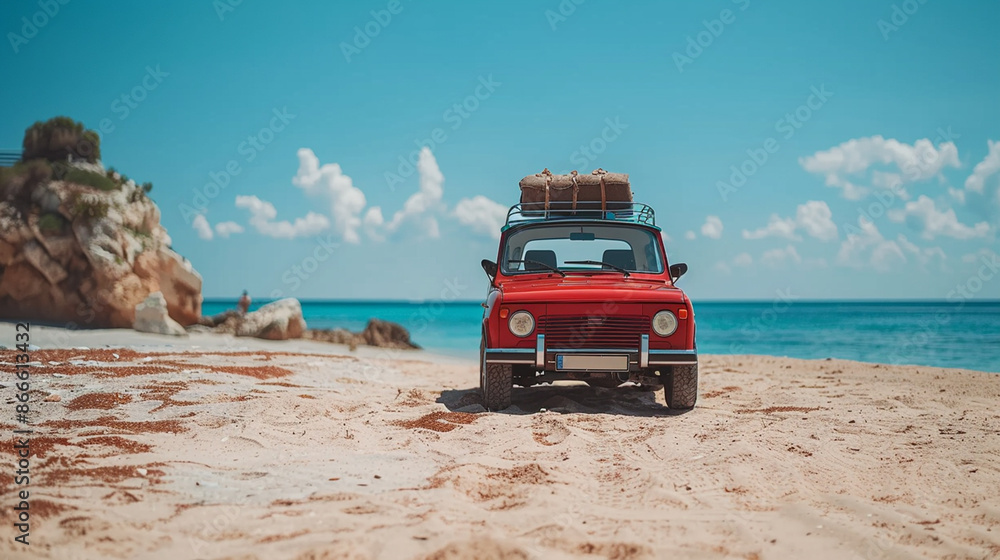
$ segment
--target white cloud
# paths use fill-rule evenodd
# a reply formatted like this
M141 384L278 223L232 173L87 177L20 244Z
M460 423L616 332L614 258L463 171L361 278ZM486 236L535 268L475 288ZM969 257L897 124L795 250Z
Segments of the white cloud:
M440 170L435 158L429 148L425 147L420 152L417 166L419 175L419 191L410 196L404 204L403 209L395 213L392 220L386 225L390 231L396 231L405 220L419 217L431 210L440 209L443 192L444 177Z
M980 262L989 266L996 261L997 255L990 249L983 248L974 253L967 254L962 256L961 261L966 264L968 264Z
M796 263L801 263L802 259L793 245L789 245L783 249L775 249L767 251L761 256L761 262L766 265L774 267L778 267L783 265L788 261Z
M697 238L697 234L694 231L690 230L685 233L684 238L688 240L694 240Z
M500 235L500 230L506 222L508 208L482 195L478 195L470 199L463 199L456 205L453 213L460 223L471 228L474 232L493 237L498 239Z
M271 203L262 200L255 196L236 196L236 207L248 210L251 214L250 223L259 233L271 237L285 239L291 239L297 237L313 235L330 227L330 222L325 216L309 211L304 218L297 218L294 223L286 221L274 222L278 212Z
M870 189L856 185L848 176L863 176L875 165L892 165L898 172L874 170L869 180L874 187L886 189L890 187L906 199L902 184L923 181L939 176L945 167L959 168L960 164L957 148L953 142L944 142L935 146L930 139L919 139L912 145L879 136L852 139L837 146L799 159L800 164L808 172L824 175L826 186L840 188L844 197L851 200L861 199Z
M360 216L367 203L364 193L353 185L353 180L342 172L340 165L336 163L320 165L317 157L311 149L303 148L298 150L299 170L291 182L311 195L323 195L330 199L331 211L334 221L334 230L348 243L360 243L358 230L362 223ZM319 221L314 217L320 215L309 213L313 216L312 221L313 227L318 227Z
M892 264L897 261L905 264L906 258L898 244L893 241L886 241L876 245L872 251L870 262L875 269L881 272L885 272L891 269Z
M401 209L395 213L390 221L386 222L379 207L372 207L365 216L365 225L370 234L382 228L389 233L395 232L406 222L417 223L428 237L435 238L440 236L438 223L433 214L444 210L445 206L442 202L444 177L432 152L427 146L420 151L417 167L419 175L419 190L408 198ZM376 238L385 237L377 233L373 233Z
M366 233L373 239L377 241L383 241L385 238L380 230L384 224L384 219L380 207L372 207L365 213L363 221Z
M736 266L743 267L751 266L753 262L753 257L748 253L744 252L736 256L732 263Z
M707 216L705 224L702 225L700 230L703 236L713 239L717 239L721 238L724 227L722 221L718 216L711 215Z
M244 228L236 222L229 221L216 224L215 231L218 235L224 238L228 238L230 235L242 233L244 232Z
M427 217L422 222L424 230L427 237L434 239L440 238L440 233L438 221L432 217Z
M859 228L848 228L846 240L842 242L837 258L838 264L856 268L863 268L866 263L881 272L889 271L894 260L905 262L906 258L898 245L895 241L886 241L873 222L862 217L858 220ZM866 260L865 254L870 248L871 252Z
M767 225L756 230L743 230L742 234L743 238L752 240L770 237L777 237L797 241L802 239L796 232L800 228L813 237L825 241L830 241L838 239L838 232L837 227L832 220L832 213L825 201L809 201L797 207L795 218L781 218L776 214L772 214Z
M826 202L820 201L809 201L804 204L797 207L796 222L809 235L823 241L831 241L838 239L838 232L837 227L832 220L832 213Z
M854 201L861 200L871 192L868 188L856 185L850 181L844 180L840 185L830 185L828 182L828 186L839 186L842 190L842 195L845 199Z
M779 237L794 240L801 240L801 237L796 234L797 225L795 220L791 218L782 219L776 214L772 214L767 225L754 231L747 230L743 230L742 235L744 239L752 240L761 239L769 237Z
M900 186L904 183L902 175L895 173L875 170L872 174L872 185L884 189L891 189Z
M804 265L811 268L821 268L823 269L828 268L828 264L825 258L808 258L803 261Z
M753 258L749 253L743 252L738 255L733 259L731 264L724 261L715 262L714 269L721 273L728 274L732 273L732 268L747 267L751 266L753 262Z
M206 218L203 214L196 215L192 221L192 226L196 231L200 239L205 240L212 240L214 236L212 229Z
M990 225L986 222L977 223L973 226L968 226L959 222L953 209L942 211L938 210L934 201L926 196L922 195L915 201L907 202L903 209L894 209L888 213L889 219L897 223L905 221L915 228L922 230L922 237L929 240L939 236L952 237L958 239L967 239L986 236L990 231Z
M965 191L960 189L949 187L948 192L951 197L960 204L964 205L966 200Z
M383 241L390 235L398 231L407 223L418 227L427 238L440 238L439 216L448 216L477 233L497 238L506 218L507 208L481 195L461 200L451 212L443 201L445 178L431 150L425 147L420 150L417 166L420 189L408 197L401 208L388 219L381 206L366 207L365 194L353 184L351 178L343 174L338 164L330 164L319 167L317 159L310 149L299 149L300 168L293 182L311 194L328 193L333 202L335 225L346 241L356 243L361 240L358 232L361 228L372 240Z
M904 252L913 256L921 266L928 265L935 257L943 261L947 259L947 257L943 250L939 247L921 248L908 240L903 234L898 234L896 241L899 246Z
M965 190L979 193L983 193L986 180L993 175L1000 172L1000 141L988 140L988 153L983 160L976 165L972 173L965 181Z

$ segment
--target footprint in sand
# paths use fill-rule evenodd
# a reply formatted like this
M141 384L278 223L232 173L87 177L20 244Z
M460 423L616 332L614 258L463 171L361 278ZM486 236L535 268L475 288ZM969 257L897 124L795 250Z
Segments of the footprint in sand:
M79 538L89 534L101 533L108 530L112 527L108 522L101 520L96 520L90 517L82 516L70 517L64 519L59 522L59 526L67 536Z
M227 418L219 416L203 416L198 418L194 421L198 426L212 429L216 428L220 428L231 423L231 421Z
M570 435L570 431L558 420L554 418L538 418L537 416L533 422L533 439L538 443L545 446L554 446L560 444Z
M230 449L245 449L253 447L260 448L265 448L265 445L255 439L239 436L227 436L220 440L220 446Z
M343 509L342 511L347 514L354 515L364 515L380 513L383 510L375 504L362 504Z

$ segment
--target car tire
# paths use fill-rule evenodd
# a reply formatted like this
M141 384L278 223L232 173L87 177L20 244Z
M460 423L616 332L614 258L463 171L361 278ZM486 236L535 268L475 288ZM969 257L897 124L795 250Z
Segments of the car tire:
M667 405L670 409L690 409L694 407L697 399L698 385L698 364L673 366L663 386Z
M498 411L509 407L512 399L513 385L513 366L509 364L487 364L485 360L485 340L481 344L480 377L480 388L484 407L490 411Z

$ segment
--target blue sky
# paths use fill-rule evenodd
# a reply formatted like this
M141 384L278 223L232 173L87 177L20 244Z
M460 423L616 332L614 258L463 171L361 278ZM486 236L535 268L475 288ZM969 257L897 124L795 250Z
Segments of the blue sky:
M821 3L720 0L705 2L510 1L501 3L374 1L344 3L282 2L97 3L6 1L0 9L6 41L0 52L5 81L0 91L0 149L19 148L24 129L37 120L66 114L101 132L104 162L140 181L150 181L175 248L202 272L206 297L235 297L244 287L257 297L475 300L486 291L479 260L496 256L495 221L518 198L518 178L547 167L556 171L604 169L630 173L636 198L655 207L673 261L691 265L681 285L696 299L773 299L779 291L803 298L999 298L1000 274L992 272L1000 222L1000 143L1000 82L997 2L848 1ZM401 157L418 165L400 168Z

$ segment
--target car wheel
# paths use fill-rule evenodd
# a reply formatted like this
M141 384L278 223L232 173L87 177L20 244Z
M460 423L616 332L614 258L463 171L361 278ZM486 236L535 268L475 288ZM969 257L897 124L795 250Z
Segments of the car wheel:
M665 399L668 407L672 409L690 409L694 407L697 399L698 381L698 364L673 366L664 384Z
M490 411L498 411L507 408L511 405L513 385L512 374L512 366L508 364L487 364L483 375L481 388L484 407Z

